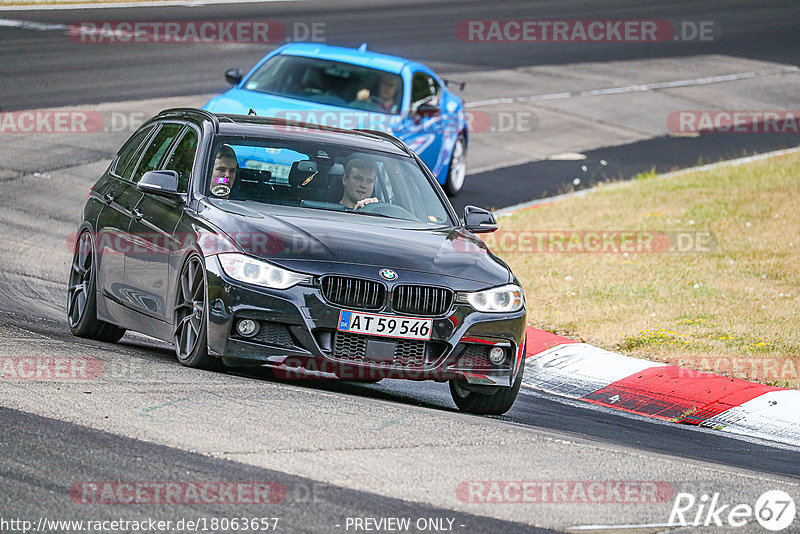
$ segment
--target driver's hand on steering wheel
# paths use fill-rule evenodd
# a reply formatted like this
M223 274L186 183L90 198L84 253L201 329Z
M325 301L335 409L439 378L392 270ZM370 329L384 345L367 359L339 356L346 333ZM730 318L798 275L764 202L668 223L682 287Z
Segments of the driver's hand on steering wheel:
M364 207L366 205L372 203L379 202L378 198L373 197L369 197L371 198L367 198L357 201L353 209L357 210Z
M356 95L356 100L359 101L365 101L370 100L370 93L369 89L364 88L360 90L359 90Z

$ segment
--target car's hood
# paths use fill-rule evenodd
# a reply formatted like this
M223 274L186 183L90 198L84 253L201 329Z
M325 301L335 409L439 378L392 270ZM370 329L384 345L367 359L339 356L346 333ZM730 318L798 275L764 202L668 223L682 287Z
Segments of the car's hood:
M284 97L242 89L235 88L210 100L203 109L217 113L247 114L251 108L260 116L317 124L346 129L369 129L391 133L400 121L400 116L362 110Z
M413 271L474 281L484 285L499 285L511 281L511 275L506 265L489 252L485 244L472 234L461 229L441 227L429 228L420 223L321 210L308 210L280 208L256 203L243 204L219 199L209 199L200 213L216 226L224 230L237 247L247 254L265 259L288 268L315 275L336 272L344 274L365 271L355 266L367 267L377 275L380 269L387 268L398 271Z

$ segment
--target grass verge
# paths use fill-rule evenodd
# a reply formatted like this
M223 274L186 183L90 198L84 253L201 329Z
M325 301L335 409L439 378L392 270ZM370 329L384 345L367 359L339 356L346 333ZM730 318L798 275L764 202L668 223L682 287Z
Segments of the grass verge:
M501 220L501 230L484 238L491 249L509 263L525 286L529 325L637 357L797 389L800 381L800 153L661 179L650 173L626 183L601 186L586 196L569 198L527 209Z

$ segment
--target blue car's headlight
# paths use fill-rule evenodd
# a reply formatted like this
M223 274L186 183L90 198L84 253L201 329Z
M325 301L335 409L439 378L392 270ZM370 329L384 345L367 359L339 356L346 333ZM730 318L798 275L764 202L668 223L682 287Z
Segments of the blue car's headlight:
M236 253L224 253L217 256L224 273L233 279L243 282L275 289L286 289L301 283L308 283L312 280L310 276L297 273L245 255Z
M472 306L475 310L482 312L494 312L498 313L509 312L514 312L520 310L524 304L524 296L522 288L514 284L508 284L506 285L476 292L466 292L458 293L455 298L456 302L467 303Z

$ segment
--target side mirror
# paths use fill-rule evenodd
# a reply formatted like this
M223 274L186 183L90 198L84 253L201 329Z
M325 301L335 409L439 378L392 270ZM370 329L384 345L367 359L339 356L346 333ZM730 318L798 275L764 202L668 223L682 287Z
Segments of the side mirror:
M464 208L464 224L467 229L475 233L483 233L492 232L498 229L496 219L492 213L484 209L469 205Z
M417 106L414 112L418 115L424 117L428 117L438 115L440 112L440 107L436 105L431 104L427 102L424 102Z
M157 171L148 171L143 175L137 184L138 191L169 197L176 197L179 195L178 190L178 175L176 171L170 170L161 170Z
M239 69L234 69L229 69L225 71L225 80L232 85L236 85L240 83L243 77L243 72Z

